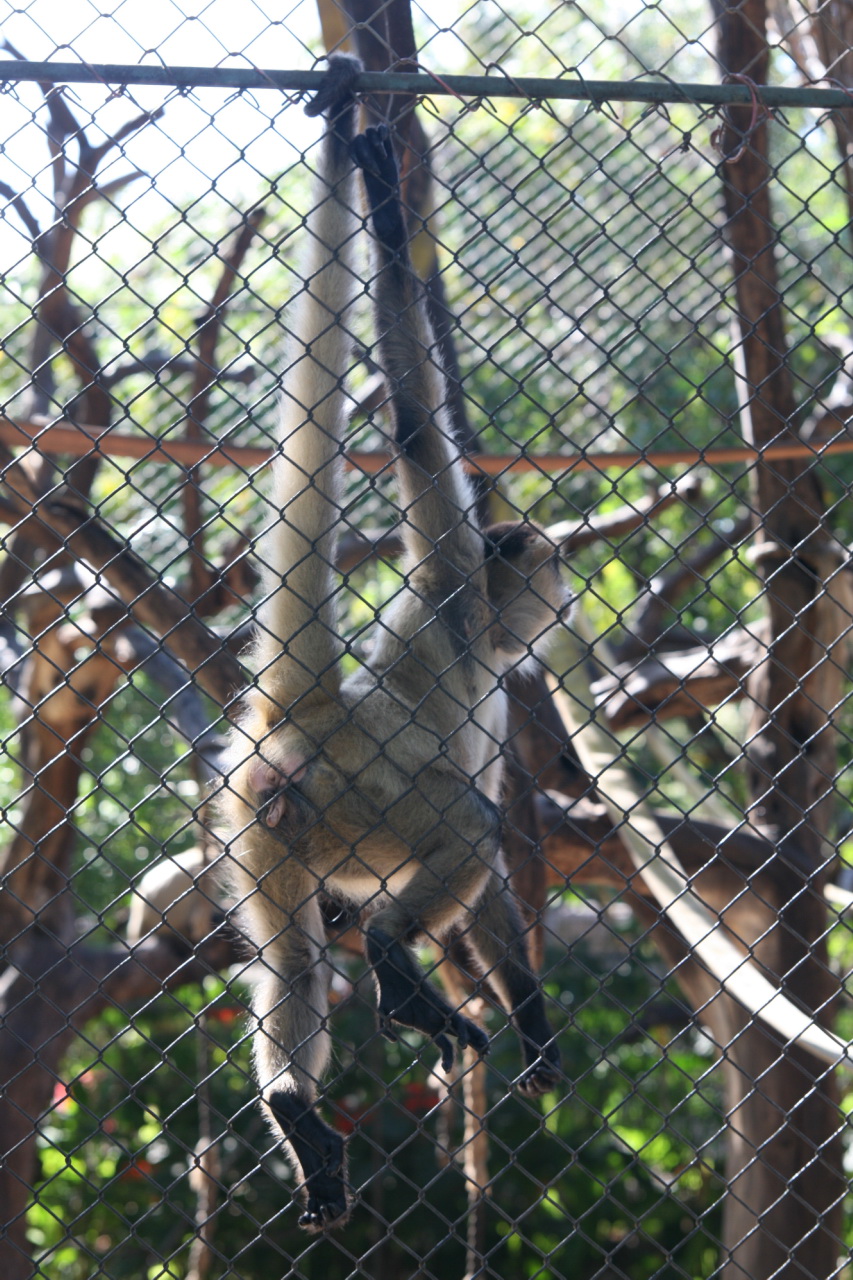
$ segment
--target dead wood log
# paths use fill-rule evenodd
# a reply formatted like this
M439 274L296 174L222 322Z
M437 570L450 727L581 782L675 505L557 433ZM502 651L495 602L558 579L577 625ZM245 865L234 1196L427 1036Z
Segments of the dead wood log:
M755 631L733 630L708 646L673 652L663 652L635 663L620 663L612 672L593 683L591 687L597 706L603 711L611 728L617 730L677 716L689 716L712 709L731 697L739 698L745 694L745 681L759 659L760 649Z
M549 884L598 885L651 897L620 838L618 826L614 826L604 807L592 798L575 800L550 790L535 797L535 805L539 844ZM728 901L722 896L728 891L732 900L743 895L744 885L772 871L776 853L774 844L758 834L655 810L654 817L692 881L718 887L708 904Z
M825 532L825 507L815 465L763 458L751 470L751 508L755 512L768 621L767 646L747 685L753 709L745 753L752 801L748 817L777 846L772 897L755 895L751 916L770 903L770 935L745 923L740 936L744 945L760 954L772 980L825 1024L830 1020L837 984L827 962L823 889L827 865L826 828L836 766L836 745L831 716L841 697L841 665L833 654L850 621L834 591L824 586L839 564ZM801 1051L784 1052L771 1031L753 1021L744 1027L744 1014L728 996L719 995L716 1007L725 1042L728 1115L724 1277L783 1280L831 1274L836 1266L843 1186L837 1086L821 1065ZM725 235L732 257L738 314L735 347L741 418L748 443L760 448L792 439L796 412L775 258L767 116L741 106L728 109L721 138L721 175L726 214ZM724 72L764 84L769 60L766 0L713 0L719 63Z

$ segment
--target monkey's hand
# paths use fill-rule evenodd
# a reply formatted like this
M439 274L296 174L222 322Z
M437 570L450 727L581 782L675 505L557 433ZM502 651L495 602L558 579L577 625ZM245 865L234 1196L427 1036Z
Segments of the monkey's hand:
M389 1040L397 1040L391 1022L413 1028L434 1039L441 1053L442 1068L447 1074L452 1070L455 1054L449 1035L455 1037L459 1047L463 1049L469 1045L482 1055L488 1051L489 1043L487 1035L474 1023L452 1009L414 963L404 946L380 929L368 928L366 936L367 955L374 971L379 992L380 1029Z
M362 171L377 239L393 253L403 249L408 241L399 196L399 173L388 126L381 125L370 128L354 138L351 147L352 158Z
M309 1102L292 1093L276 1089L267 1100L273 1114L303 1173L305 1208L298 1220L298 1225L311 1232L318 1232L330 1227L342 1225L349 1213L349 1201L344 1158L344 1145L340 1135L328 1127L318 1116Z
M560 1070L560 1057L555 1043L551 1042L538 1049L531 1045L528 1055L528 1065L516 1083L519 1092L528 1097L536 1097L554 1090L558 1087L562 1074Z
M354 87L356 79L363 69L361 61L356 57L344 54L336 54L329 57L327 70L322 83L312 100L304 108L305 114L311 117L323 114L333 117L354 103L355 97Z

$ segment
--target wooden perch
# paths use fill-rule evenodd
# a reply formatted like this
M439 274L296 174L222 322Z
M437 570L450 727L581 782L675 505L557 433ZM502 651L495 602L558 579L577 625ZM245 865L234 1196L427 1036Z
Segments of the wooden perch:
M572 800L552 790L538 794L535 801L539 840L551 883L602 886L647 897L654 896L638 872L620 836L620 826L614 824L603 805L594 799ZM692 880L703 875L716 884L718 891L732 901L742 894L746 880L771 868L775 854L774 844L760 835L654 809L654 818Z
M591 687L597 707L603 711L611 729L618 730L678 716L689 716L712 709L730 697L742 697L745 692L745 680L760 659L762 652L755 634L744 630L733 630L709 645L646 658L638 663L619 664L607 675L595 681Z

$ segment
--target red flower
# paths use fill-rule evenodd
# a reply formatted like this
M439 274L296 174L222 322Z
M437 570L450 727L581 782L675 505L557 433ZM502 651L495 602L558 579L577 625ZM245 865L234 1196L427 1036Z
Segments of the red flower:
M153 1166L150 1161L140 1157L135 1159L123 1169L119 1175L120 1180L141 1180L153 1172Z
M209 1020L229 1025L236 1021L241 1016L242 1011L239 1007L233 1006L221 1006L208 1013Z
M440 1100L439 1095L436 1091L420 1081L413 1081L405 1084L403 1096L403 1104L406 1109L415 1114L424 1114L433 1108Z

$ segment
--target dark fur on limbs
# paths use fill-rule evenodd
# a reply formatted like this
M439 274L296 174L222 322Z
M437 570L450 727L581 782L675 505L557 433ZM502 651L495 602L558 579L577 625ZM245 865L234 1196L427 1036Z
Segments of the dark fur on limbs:
M293 1093L275 1091L269 1095L267 1101L285 1139L290 1145L303 1172L306 1206L298 1221L300 1226L310 1230L320 1230L345 1220L348 1210L345 1179L344 1146L342 1137L326 1126L310 1106Z
M394 1042L398 1037L389 1024L393 1021L420 1031L433 1039L441 1053L442 1068L447 1074L452 1070L455 1054L448 1033L455 1037L460 1049L470 1045L480 1054L487 1052L489 1044L487 1035L475 1024L451 1008L414 962L404 946L380 929L367 927L366 936L366 952L374 972L379 993L380 1028L385 1036Z

